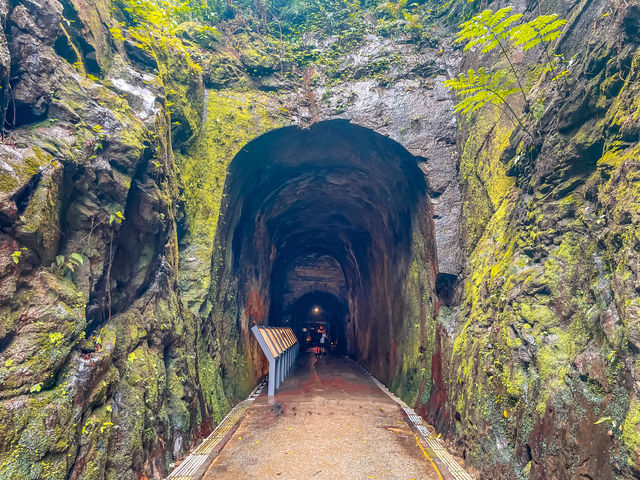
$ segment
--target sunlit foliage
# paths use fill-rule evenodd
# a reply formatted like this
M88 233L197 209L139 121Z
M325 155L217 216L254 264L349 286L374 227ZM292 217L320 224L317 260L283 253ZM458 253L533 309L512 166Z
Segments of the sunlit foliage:
M521 22L523 14L511 14L512 7L506 7L495 11L487 9L462 24L454 42L464 45L464 50L479 49L481 53L486 54L498 49L500 57L507 63L507 68L497 68L490 71L483 68L477 72L471 69L467 72L444 82L445 86L454 91L461 100L455 107L455 111L468 116L486 104L492 104L508 112L508 117L526 131L523 120L507 97L518 93L522 97L525 114L530 112L530 101L527 97L521 78L521 74L511 62L510 48L518 47L525 51L557 39L562 35L562 28L567 20L559 19L557 15L542 15L528 22ZM562 59L558 56L551 57L545 47L546 61L542 70L555 72ZM536 101L534 114L540 110L540 101ZM555 74L554 79L564 76L566 71Z

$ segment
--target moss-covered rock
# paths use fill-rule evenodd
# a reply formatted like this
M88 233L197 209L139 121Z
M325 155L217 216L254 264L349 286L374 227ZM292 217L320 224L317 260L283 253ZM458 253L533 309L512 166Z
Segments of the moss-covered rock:
M592 40L587 51L581 50L573 31L565 41L581 56L572 73L572 91L565 96L549 94L546 118L552 121L542 127L541 148L526 151L527 141L506 118L499 118L489 107L480 112L463 138L460 171L469 254L461 305L456 314L464 321L453 331L449 351L452 370L448 379L450 416L457 419L454 435L491 478L549 478L554 475L630 478L637 476L633 397L624 386L633 384L636 350L627 343L638 336L628 314L635 315L635 296L631 286L636 276L631 245L635 243L637 193L634 186L638 140L623 136L621 124L633 128L635 105L629 101L630 78L613 56L613 35ZM550 93L556 86L542 82L536 88ZM636 54L625 50L619 55L630 60ZM613 34L615 22L611 21L606 34Z
M0 211L3 233L0 243L0 357L0 377L3 385L0 408L0 476L4 478L122 478L135 475L167 475L168 466L185 453L196 433L206 433L210 416L201 404L195 349L196 330L194 316L184 315L176 287L177 253L176 215L177 181L171 146L169 96L176 95L163 81L185 87L177 110L186 117L191 136L199 127L202 108L202 79L195 63L185 63L185 51L169 51L159 60L165 68L171 64L173 74L162 78L134 69L111 27L121 21L111 3L64 2L62 13L58 4L44 4L39 12L19 2L8 24L13 29L11 52L14 61L19 115L12 124L11 139L1 146ZM42 63L30 65L25 56L34 53L24 45L31 45ZM60 14L66 17L67 30L60 26ZM75 58L66 55L65 47L75 51Z
M45 271L39 271L32 277L21 280L28 281L29 289L22 288L14 294L12 301L2 306L2 321L0 328L6 346L2 352L0 362L0 374L4 387L0 395L4 399L20 394L36 391L55 385L58 373L66 361L77 340L81 337L85 326L84 311L86 301L71 282Z
M201 132L190 149L177 157L181 183L185 217L182 221L187 236L180 241L185 245L181 251L180 287L188 306L197 314L208 289L214 235L216 231L228 165L241 148L254 138L265 132L288 123L288 117L276 98L252 91L245 92L208 90L207 94L205 119Z

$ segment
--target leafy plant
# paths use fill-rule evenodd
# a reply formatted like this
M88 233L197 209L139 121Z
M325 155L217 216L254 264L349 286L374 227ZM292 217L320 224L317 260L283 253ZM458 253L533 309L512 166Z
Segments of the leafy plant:
M479 48L483 54L497 49L508 64L508 68L498 69L490 72L485 69L471 70L445 82L444 85L455 92L456 96L462 99L455 107L455 111L469 116L476 110L487 104L495 105L509 113L508 117L532 136L525 126L523 120L508 100L511 95L520 94L524 103L524 113L530 113L530 102L526 95L520 75L511 60L509 49L514 46L526 51L559 38L566 20L559 19L557 15L542 15L528 22L521 23L522 14L510 14L512 7L507 7L494 11L488 9L476 15L468 21L461 24L455 43L464 44L464 50ZM558 55L553 59L545 48L547 61L543 72L555 71L558 67ZM543 111L543 106L539 100L535 106L534 116L539 119ZM569 72L554 75L554 79L562 77Z
M488 73L484 67L476 71L470 68L466 74L462 73L455 78L445 81L444 85L455 92L455 94L463 99L454 107L454 111L467 116L487 104L493 104L500 108L508 108L515 119L519 121L518 117L506 100L508 96L520 91L520 89L514 87L514 81L512 76L506 70L499 70L494 73Z
M13 252L12 252L10 256L11 256L15 264L18 264L22 256L23 252L25 252L29 250L25 247L21 247L20 249Z
M110 214L109 223L110 226L115 220L117 224L121 223L125 218L121 211L119 211Z
M531 107L530 111L532 116L536 122L540 123L543 114L545 109L544 104L542 100L537 100Z
M561 28L567 23L565 19L560 19L556 13L551 15L542 15L529 22L520 25L514 28L510 33L511 40L515 46L522 48L523 51L527 51L535 47L540 44L551 42L559 38L562 34ZM544 69L544 73L553 72L552 82L569 75L569 71L560 67L570 62L565 61L563 55L556 54L552 57L546 47L544 51L547 61Z
M509 32L511 39L515 45L520 47L525 51L529 50L539 44L553 41L560 37L562 33L561 29L568 21L559 18L557 14L551 15L542 15L529 22L517 26Z
M599 418L595 423L594 421L594 425L597 425L606 422L612 422L613 420L611 417L607 416L608 417L603 417Z
M84 264L84 259L82 255L78 253L71 253L69 257L65 257L64 255L60 255L56 256L56 263L59 268L64 268L74 272L76 267Z

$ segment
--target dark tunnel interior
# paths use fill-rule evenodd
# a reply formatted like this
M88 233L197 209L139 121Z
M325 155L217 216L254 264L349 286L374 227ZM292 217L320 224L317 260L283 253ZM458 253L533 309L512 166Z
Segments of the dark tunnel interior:
M347 305L339 298L332 294L321 291L314 291L305 294L294 302L289 310L290 316L278 323L283 326L290 326L296 334L303 348L316 344L318 339L317 329L320 325L325 329L333 351L343 354L347 353L346 323L349 322Z
M388 380L394 375L396 367L396 347L402 340L404 318L407 314L407 283L412 271L420 267L423 297L431 297L436 275L433 226L425 176L420 167L420 161L397 143L375 132L342 120L319 122L305 130L287 127L272 131L250 142L235 158L230 166L217 240L220 261L213 267L217 274L217 303L224 304L232 289L238 305L237 321L245 344L251 343L249 328L256 323L293 327L300 339L306 322L321 318L331 325L330 336L338 351L352 356ZM323 314L314 316L315 307Z

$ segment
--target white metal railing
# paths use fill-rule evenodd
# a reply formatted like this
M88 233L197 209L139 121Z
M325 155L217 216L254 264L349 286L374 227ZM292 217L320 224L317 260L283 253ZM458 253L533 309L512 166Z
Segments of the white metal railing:
M274 396L275 391L286 377L294 363L299 351L299 343L292 329L287 327L277 327L253 326L252 331L269 362L268 391L268 396Z

